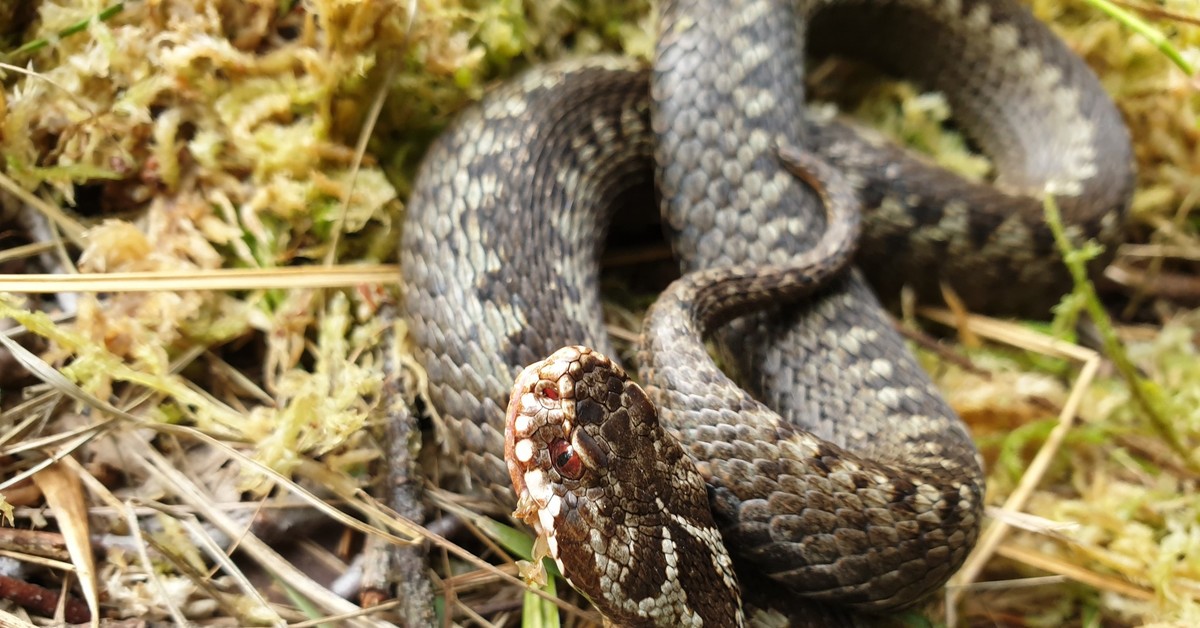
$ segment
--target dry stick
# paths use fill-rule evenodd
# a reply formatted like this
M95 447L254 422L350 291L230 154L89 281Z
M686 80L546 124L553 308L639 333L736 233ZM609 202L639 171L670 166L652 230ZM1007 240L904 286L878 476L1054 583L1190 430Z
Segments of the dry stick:
M7 599L19 606L30 610L36 614L48 617L54 617L56 610L59 605L60 596L57 592L43 587L6 576L0 575L0 599ZM83 623L93 620L92 616L84 602L73 598L67 598L65 604L65 612L64 619L71 623ZM0 616L0 626L4 620Z
M57 532L28 530L0 526L0 555L13 555L28 556L60 561L68 559L68 554L62 534Z
M379 489L383 501L411 521L424 523L425 513L421 500L422 473L413 456L420 446L420 431L416 418L410 410L410 402L415 397L407 388L410 379L400 359L401 332L393 307L385 307L376 315L389 318L393 322L386 327L380 344L384 347L384 390L382 447L384 454L384 483ZM372 535L367 539L364 555L360 600L364 605L375 606L374 600L384 598L393 582L401 608L397 611L404 625L432 625L434 620L433 593L428 574L428 552L424 543L405 546L386 544Z
M1149 272L1130 267L1124 267L1113 263L1105 271L1106 277L1123 286L1136 289L1140 296L1158 297L1190 303L1200 300L1200 279L1194 275L1185 273L1157 272Z
M969 373L986 378L990 378L991 373L977 366L966 356L944 345L922 331L905 325L900 320L892 319L893 326L904 338L933 353L941 360L955 365Z

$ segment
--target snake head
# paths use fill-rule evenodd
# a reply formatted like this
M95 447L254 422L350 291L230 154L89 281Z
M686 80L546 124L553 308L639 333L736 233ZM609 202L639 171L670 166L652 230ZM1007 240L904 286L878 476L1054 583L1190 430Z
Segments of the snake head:
M505 433L505 458L519 504L514 516L531 526L568 581L616 625L682 623L689 626L704 618L704 625L736 625L741 613L736 577L709 509L706 484L689 457L660 424L658 414L644 391L616 363L587 347L566 347L523 370L516 380L507 410Z
M584 357L600 356L585 347L565 347L546 359L526 367L516 380L507 411L505 431L505 457L511 480L518 497L518 510L514 514L550 541L554 539L555 519L563 515L564 500L571 500L570 490L602 480L599 475L609 462L607 449L593 438L593 428L578 429L578 409L592 407L590 396L581 405L576 397L576 383L583 374ZM551 555L556 556L557 548L551 544Z

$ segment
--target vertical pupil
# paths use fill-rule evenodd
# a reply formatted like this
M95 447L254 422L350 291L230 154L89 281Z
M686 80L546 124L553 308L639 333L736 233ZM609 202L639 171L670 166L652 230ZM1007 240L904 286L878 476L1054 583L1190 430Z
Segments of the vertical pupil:
M563 438L558 438L551 444L550 451L555 469L564 477L573 480L579 480L583 475L582 459L576 455L571 443Z

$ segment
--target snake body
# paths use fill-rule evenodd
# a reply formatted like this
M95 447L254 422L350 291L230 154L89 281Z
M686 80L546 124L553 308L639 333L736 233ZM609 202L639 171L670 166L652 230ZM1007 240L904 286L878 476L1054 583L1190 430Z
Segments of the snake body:
M1119 115L1089 70L1037 21L1008 0L831 0L793 3L749 0L738 2L665 2L654 71L614 58L576 60L539 67L488 94L480 105L464 112L426 155L410 202L401 243L403 302L415 356L428 373L430 399L445 421L470 485L506 509L515 505L504 460L503 418L510 386L521 369L565 345L584 344L614 356L601 319L596 254L622 193L654 177L662 200L663 221L683 271L752 264L788 265L827 232L819 197L779 165L776 145L795 144L814 151L844 173L868 210L858 263L886 298L904 281L926 296L945 281L973 308L1022 313L1043 313L1068 281L1040 218L1042 193L1055 192L1075 235L1114 242L1132 189L1132 154ZM718 332L745 393L675 334L690 306L666 294L647 323L641 374L669 432L678 437L706 481L714 519L735 558L811 599L877 612L910 604L942 584L965 558L977 535L983 487L978 457L967 432L906 349L860 272L854 270L802 303L739 319ZM803 50L851 54L944 91L961 126L997 165L995 186L972 185L851 127L803 114Z

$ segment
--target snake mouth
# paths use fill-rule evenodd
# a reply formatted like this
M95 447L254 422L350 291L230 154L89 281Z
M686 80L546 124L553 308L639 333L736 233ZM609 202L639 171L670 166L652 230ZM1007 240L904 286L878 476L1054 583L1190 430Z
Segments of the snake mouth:
M505 461L518 503L515 515L540 532L551 527L544 514L539 518L538 514L554 510L555 493L551 483L559 474L571 479L578 479L578 463L573 467L556 464L560 460L572 461L569 440L573 423L574 381L570 373L578 364L580 356L591 351L583 347L564 347L545 359L527 366L516 378L507 407L505 422Z
M545 361L528 365L517 377L511 393L506 412L504 435L505 445L505 453L504 457L512 485L519 502L529 499L529 492L525 478L526 472L533 467L533 455L530 449L532 444L529 438L532 434L530 430L531 417L525 399L526 395L531 394L540 378L539 370Z

